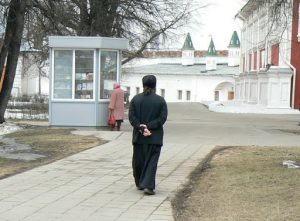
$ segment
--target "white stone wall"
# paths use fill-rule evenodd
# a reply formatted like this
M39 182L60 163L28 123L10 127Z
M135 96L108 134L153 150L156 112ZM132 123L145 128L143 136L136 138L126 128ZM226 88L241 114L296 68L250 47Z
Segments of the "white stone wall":
M206 57L206 70L208 71L212 70L216 70L217 66L217 61L216 57L212 57L214 56L210 57Z
M19 58L17 64L16 72L13 86L11 93L11 94L13 97L17 97L21 95L22 93L22 59Z
M258 74L255 73L245 74L236 80L235 95L236 93L235 100L245 103L265 106L269 108L290 108L291 92L290 94L291 84L291 79L293 72L289 68L271 67L268 71L262 72Z
M240 48L228 48L228 66L232 67L237 66L240 64Z
M12 91L12 96L17 97L17 96L28 95L35 95L39 93L39 71L38 67L36 63L33 59L33 56L29 53L23 54L25 53L20 53L16 70L16 73ZM49 95L49 81L48 77L41 77L41 94L44 95ZM43 69L45 73L48 73L49 67L48 67L43 68Z
M157 78L157 88L156 93L161 96L162 89L165 94L165 98L167 102L195 102L210 101L214 101L215 92L216 90L220 91L220 100L225 101L227 100L229 91L233 91L234 83L234 78L231 76L215 76L203 75L169 74L157 74L153 73ZM127 73L123 72L121 80L121 84L123 89L130 88L130 96L130 101L137 91L136 88L139 88L139 92L142 92L142 77L147 74ZM189 100L188 97L189 93L190 95ZM180 92L181 94L181 100L180 97Z
M182 53L182 65L194 65L195 62L194 57L194 51L192 50L183 50Z

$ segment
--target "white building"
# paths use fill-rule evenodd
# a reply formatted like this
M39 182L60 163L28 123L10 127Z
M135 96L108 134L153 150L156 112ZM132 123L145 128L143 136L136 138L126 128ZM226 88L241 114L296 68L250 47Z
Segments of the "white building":
M49 68L47 64L45 67L40 67L38 64L38 57L40 52L38 51L26 48L23 46L20 51L20 54L18 60L14 82L11 94L14 97L19 97L23 95L27 95L31 96L36 95L49 96L49 85L48 70Z
M286 108L295 107L299 108L300 102L300 94L295 93L300 84L299 79L297 88L296 75L297 64L300 68L299 55L299 45L297 37L297 31L292 33L294 28L298 27L299 1L288 0L285 4L276 9L278 5L274 5L273 1L263 1L249 0L242 9L238 12L237 17L243 21L243 26L241 34L241 53L240 70L241 74L236 78L235 99L246 104L251 104L269 108ZM298 8L293 12L297 12L297 20L292 12L294 7ZM296 35L293 40L292 39L293 35Z
M156 93L164 97L167 102L193 102L216 101L225 101L233 99L234 95L234 90L235 78L239 73L239 66L228 67L228 57L218 56L212 40L206 53L207 56L195 59L194 66L191 61L188 66L185 53L182 50L182 59L178 58L167 58L154 60L148 59L139 59L139 61L128 64L123 68L121 80L121 85L129 94L129 100L135 95L142 92L142 77L149 74L154 74L157 78L157 89ZM188 41L183 44L185 45L193 46L191 39L187 37ZM182 47L185 48L190 52L191 47ZM189 59L191 59L195 56L189 54ZM213 63L207 63L207 60L213 61ZM238 54L234 59L238 59Z
M176 65L172 64L158 64L156 65L148 65L137 67L127 68L123 68L123 73L121 82L122 86L127 88L125 89L130 93L129 100L135 95L142 92L143 89L141 80L144 75L152 74L157 77L157 93L165 98L167 102L192 102L215 101L225 101L232 98L232 94L234 90L234 77L237 72L238 74L238 68L234 67L228 67L227 64L223 65L218 65L218 69L215 71L205 71L205 65L183 66L180 64Z

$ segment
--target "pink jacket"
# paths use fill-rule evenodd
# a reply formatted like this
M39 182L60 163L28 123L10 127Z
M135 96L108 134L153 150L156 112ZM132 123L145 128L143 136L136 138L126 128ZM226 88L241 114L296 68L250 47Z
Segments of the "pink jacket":
M109 106L109 109L111 109L114 116L116 120L123 120L124 118L124 93L122 89L118 88L114 90L112 94Z

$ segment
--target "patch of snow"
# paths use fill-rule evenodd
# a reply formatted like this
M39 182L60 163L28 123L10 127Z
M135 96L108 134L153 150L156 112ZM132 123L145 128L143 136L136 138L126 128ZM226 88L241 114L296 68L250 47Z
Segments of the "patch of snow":
M22 129L22 128L12 123L5 122L2 124L0 124L0 136L6 134L11 133L18 130Z
M296 169L300 168L300 166L296 164L298 163L295 161L289 160L285 160L287 161L283 161L283 166L284 166L288 168Z
M264 114L300 114L300 111L295 109L289 108L270 108L260 105L243 104L243 103L235 101L222 101L224 102L218 101L203 101L202 103L207 106L209 110L214 112L233 113L243 113Z
M37 114L33 115L20 113L19 111L15 111L14 113L7 111L6 110L4 117L7 119L37 119L41 120L48 119L48 115L46 114Z

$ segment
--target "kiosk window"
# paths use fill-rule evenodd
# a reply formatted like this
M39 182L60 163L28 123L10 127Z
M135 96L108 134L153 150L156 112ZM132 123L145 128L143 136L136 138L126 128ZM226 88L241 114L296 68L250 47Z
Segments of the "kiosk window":
M118 58L118 53L115 51L101 51L100 62L100 99L108 99L110 98L113 91L113 84L118 81L117 80L117 76L118 64L117 66Z
M73 51L71 50L55 50L54 53L54 69L53 90L53 98L64 99L71 99L72 97L72 69Z
M93 99L94 83L94 51L92 50L76 50L75 53L75 99Z

